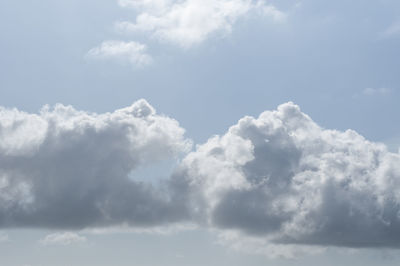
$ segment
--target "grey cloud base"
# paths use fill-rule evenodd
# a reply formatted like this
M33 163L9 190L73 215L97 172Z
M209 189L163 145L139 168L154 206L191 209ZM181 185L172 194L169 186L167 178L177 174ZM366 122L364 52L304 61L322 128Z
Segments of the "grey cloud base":
M155 186L150 183L131 180L128 175L139 166L168 158L190 149L191 142L184 138L184 131L175 120L158 114L146 101L140 100L129 107L105 114L94 114L78 111L69 106L58 105L53 109L45 108L38 114L29 114L15 110L0 108L0 227L88 228L126 224L133 227L147 227L189 222L223 231L232 230L244 236L260 238L274 244L282 244L360 247L398 247L400 243L400 154L388 152L383 144L369 142L352 130L344 132L322 129L292 103L283 104L275 111L266 111L257 118L245 117L221 136L214 136L191 152L179 164L172 175Z
M186 193L196 211L192 216L199 217L206 217L202 222L209 226L223 230L236 230L244 236L260 237L274 244L294 244L355 247L399 247L400 240L400 155L388 152L383 144L369 142L351 129L344 132L322 129L292 103L287 103L278 107L276 111L268 111L261 114L258 118L246 117L230 128L224 136L215 136L186 156L173 178L186 184Z

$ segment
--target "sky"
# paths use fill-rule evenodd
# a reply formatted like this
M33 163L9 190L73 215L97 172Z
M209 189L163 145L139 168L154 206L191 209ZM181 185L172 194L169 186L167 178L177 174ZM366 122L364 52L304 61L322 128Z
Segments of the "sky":
M206 0L14 1L0 1L0 256L2 266L104 266L247 265L251 266L368 265L398 265L400 241L400 86L400 2L393 0L350 1L284 0Z

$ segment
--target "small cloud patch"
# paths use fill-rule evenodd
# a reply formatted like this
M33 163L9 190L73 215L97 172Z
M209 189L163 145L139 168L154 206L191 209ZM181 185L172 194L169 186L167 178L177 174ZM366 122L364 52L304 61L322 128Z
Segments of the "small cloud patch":
M87 238L76 233L70 232L64 232L60 233L55 233L47 235L47 236L39 241L40 244L46 246L56 245L60 245L64 246L74 244L83 243L87 241Z
M147 52L147 45L132 41L128 42L111 40L112 41L104 41L100 46L93 48L87 53L87 57L91 59L111 60L115 60L122 63L131 65L137 68L143 67L148 65L152 63L152 58Z

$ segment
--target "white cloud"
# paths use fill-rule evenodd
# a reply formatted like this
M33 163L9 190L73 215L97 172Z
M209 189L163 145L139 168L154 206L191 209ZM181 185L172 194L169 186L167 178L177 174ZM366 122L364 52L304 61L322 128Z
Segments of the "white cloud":
M275 7L268 4L264 1L240 0L186 0L182 1L166 0L148 0L144 1L130 0L120 0L119 3L122 7L131 7L137 10L139 14L137 16L135 22L125 21L116 22L116 27L119 31L134 32L147 32L152 36L162 41L170 42L187 48L204 41L214 33L226 34L231 32L234 25L237 20L251 14L255 14L268 17L275 21L279 22L284 20L286 15Z
M381 33L381 37L388 38L395 36L400 34L400 21L396 21L393 23L386 29Z
M136 12L136 17L134 21L117 21L114 26L117 32L130 34L143 33L150 38L154 38L162 42L168 42L185 48L189 48L195 45L203 42L212 36L219 34L219 36L225 36L231 32L237 20L253 15L261 17L269 18L274 22L283 22L286 18L286 14L264 0L147 0L119 0L118 3L121 7L134 9ZM101 45L90 50L87 54L88 58L108 59L112 59L131 64L137 67L142 67L151 64L153 61L152 55L147 54L147 45L132 41L128 42L120 41L105 41Z
M87 57L95 59L108 59L117 60L124 63L128 63L136 67L142 67L148 65L152 63L152 58L147 52L147 45L132 41L128 42L111 40L113 41L104 41L100 46L93 48L88 52Z
M185 222L187 223L180 223L169 225L154 225L150 227L135 228L128 224L123 224L116 226L100 227L96 227L85 229L83 232L90 234L98 235L102 235L120 233L134 233L138 234L161 235L169 235L184 231L188 231L198 229L198 225L191 223Z
M380 87L382 88L366 88L363 90L363 94L368 96L381 95L386 95L391 93L392 91L392 89L384 87Z
M186 189L186 199L193 216L202 223L222 231L233 231L247 240L252 239L251 243L261 243L262 247L269 246L279 253L276 249L286 245L294 247L317 246L362 247L400 247L400 239L397 234L400 230L400 154L389 152L384 144L369 142L351 129L343 132L321 128L291 102L280 106L277 111L268 111L261 114L258 118L246 117L230 128L226 134L213 137L185 158L173 178L178 185Z
M70 232L62 232L58 233L55 233L47 235L47 236L39 241L39 243L45 246L56 245L67 245L83 243L87 241L87 238L76 233Z
M119 0L118 3L121 7L125 7L137 9L150 9L154 11L158 10L161 11L166 9L175 1L171 0Z
M175 120L158 114L145 100L139 100L130 106L110 113L98 114L75 110L73 107L59 104L52 109L46 106L37 114L29 114L13 109L0 108L0 227L27 227L80 228L126 224L143 227L181 220L185 214L178 211L177 206L166 193L155 189L151 184L132 180L128 176L140 166L165 159L169 159L191 148L191 143L183 137L184 131Z
M221 243L237 249L253 250L262 254L293 257L300 252L317 252L325 246L358 248L369 247L400 248L400 154L388 151L385 145L368 141L353 130L342 131L323 129L293 103L281 104L277 110L263 112L258 118L244 117L223 135L211 137L206 143L199 145L181 161L170 178L153 185L144 178L140 182L129 179L130 173L140 166L188 151L191 143L183 137L184 131L175 120L158 114L146 101L140 100L129 107L104 114L95 114L76 110L69 106L58 105L53 109L46 107L38 114L29 114L13 109L0 108L0 227L13 227L75 228L106 232L110 230L130 230L138 232L167 232L162 226L169 227L171 232L186 225L205 227L217 231ZM59 239L57 235L47 239Z

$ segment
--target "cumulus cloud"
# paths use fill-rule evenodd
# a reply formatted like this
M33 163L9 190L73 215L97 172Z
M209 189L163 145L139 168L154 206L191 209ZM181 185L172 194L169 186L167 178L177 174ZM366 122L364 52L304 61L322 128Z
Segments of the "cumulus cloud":
M127 63L133 66L138 67L142 67L148 65L152 63L152 58L147 52L147 45L132 41L128 42L111 40L112 41L104 41L100 46L93 48L87 53L87 57L93 59L112 60L116 60L123 63Z
M400 243L398 235L400 231L400 154L389 152L383 144L370 142L354 131L348 130L344 132L324 129L320 127L291 102L278 107L277 111L266 111L257 118L245 117L229 129L226 134L210 138L205 144L199 145L195 151L187 155L173 177L175 184L183 191L182 196L189 205L193 216L206 225L222 231L232 231L247 238L259 239L275 248L284 245L359 247L398 247Z
M143 33L148 37L164 42L171 43L186 48L202 43L211 36L218 33L221 37L230 33L238 19L250 16L252 14L257 16L270 18L274 22L283 22L286 18L286 14L264 0L119 0L118 3L122 8L130 8L136 11L136 17L134 21L128 20L115 21L115 28L117 32L132 34ZM146 45L135 41L104 41L101 45L90 50L87 54L87 58L110 59L130 64L136 67L142 67L151 64L153 60L152 56L148 54Z
M60 232L62 233L57 233L49 234L39 241L39 243L45 246L56 245L67 245L83 243L87 241L87 238L76 233L72 232Z
M139 100L130 106L110 113L98 114L75 110L73 107L59 104L53 108L45 107L37 114L30 114L14 109L0 108L0 227L81 228L125 224L136 226L152 226L183 219L185 214L177 210L179 205L174 203L169 195L147 183L132 180L128 177L137 167L180 154L190 148L191 143L183 137L184 131L175 120L156 113L153 107L144 100Z
M182 159L171 176L157 184L129 179L130 173L142 165L173 156L190 149L190 141L184 138L184 131L175 120L158 114L146 101L140 100L131 106L111 113L95 114L76 110L69 106L58 105L53 109L46 107L38 114L29 114L13 109L0 108L0 227L88 228L132 228L136 231L152 231L163 226L175 226L185 228L184 224L194 224L217 231L221 242L237 249L246 249L275 256L293 256L300 252L316 251L326 246L351 247L400 247L400 153L389 152L384 144L370 142L352 130L340 131L321 128L294 103L281 104L275 111L264 111L258 118L243 117L223 135L211 137L206 143L199 145Z
M269 4L265 1L241 0L186 0L182 1L170 0L147 0L143 1L133 0L120 0L119 3L121 7L129 7L137 10L138 14L134 22L128 21L120 21L116 23L116 27L119 31L126 32L145 32L159 40L173 43L187 48L193 45L201 43L205 40L212 34L217 32L223 34L230 33L236 21L250 14L256 14L260 16L268 17L277 22L283 21L287 15L274 6Z

